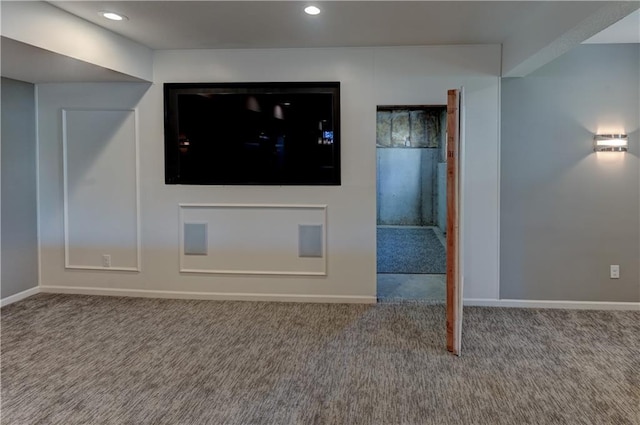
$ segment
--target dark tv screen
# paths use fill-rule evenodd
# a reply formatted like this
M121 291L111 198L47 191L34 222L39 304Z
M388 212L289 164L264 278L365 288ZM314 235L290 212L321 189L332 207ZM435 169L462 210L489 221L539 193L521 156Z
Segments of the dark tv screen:
M340 185L340 169L339 82L323 82L297 83L165 83L164 88L165 120L165 184L204 185Z

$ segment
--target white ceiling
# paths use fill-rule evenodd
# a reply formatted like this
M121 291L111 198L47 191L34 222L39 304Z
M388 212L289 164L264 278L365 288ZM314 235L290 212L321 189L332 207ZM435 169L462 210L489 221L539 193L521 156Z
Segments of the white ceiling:
M77 81L140 81L140 75L123 65L124 61L105 59L96 63L90 46L100 40L99 47L111 52L114 43L120 47L130 43L134 51L153 49L324 47L469 44L503 44L503 76L522 76L553 59L608 25L607 29L587 41L596 43L625 42L640 43L639 12L620 20L640 6L640 2L580 1L363 1L335 1L315 2L323 11L318 17L307 16L302 10L309 2L289 1L99 1L16 2L2 0L1 75L34 83ZM110 22L98 14L103 9L127 14L127 22ZM133 43L114 36L110 31L130 39ZM78 55L68 53L74 48L80 49Z
M572 8L597 8L608 2L508 1L487 2L483 1L343 1L315 2L323 11L319 16L307 16L302 10L309 2L287 1L225 1L51 1L55 6L154 49L316 47L502 43L534 19ZM101 10L115 11L125 15L130 19L124 22L110 22L97 13Z
M637 11L631 14L605 29L584 42L589 44L594 43L602 44L611 43L640 43L640 10Z

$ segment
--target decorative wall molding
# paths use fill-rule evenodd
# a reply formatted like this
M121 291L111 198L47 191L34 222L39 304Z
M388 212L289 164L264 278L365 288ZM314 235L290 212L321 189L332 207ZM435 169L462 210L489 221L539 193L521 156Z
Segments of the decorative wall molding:
M140 174L139 135L138 112L137 108L113 109L79 108L64 108L62 111L62 131L63 163L63 196L64 218L64 236L65 268L70 269L127 272L141 272L141 259L142 255L141 238L140 187ZM136 267L101 267L89 265L71 264L70 260L69 231L69 219L68 158L68 141L67 114L70 112L133 112L134 135L135 167L136 236Z
M327 276L327 204L255 204L233 203L179 203L179 265L181 273L208 274L231 275L272 275L295 276ZM322 271L276 270L244 269L212 269L187 267L185 264L184 247L184 235L185 211L191 209L280 209L317 210L322 211L322 220L320 224L323 226Z

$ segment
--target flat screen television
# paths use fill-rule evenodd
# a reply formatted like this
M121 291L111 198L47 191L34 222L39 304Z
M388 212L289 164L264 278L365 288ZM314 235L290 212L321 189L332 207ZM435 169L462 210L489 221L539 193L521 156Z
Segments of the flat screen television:
M340 185L340 82L292 82L285 83L164 83L165 131L165 183L189 185Z

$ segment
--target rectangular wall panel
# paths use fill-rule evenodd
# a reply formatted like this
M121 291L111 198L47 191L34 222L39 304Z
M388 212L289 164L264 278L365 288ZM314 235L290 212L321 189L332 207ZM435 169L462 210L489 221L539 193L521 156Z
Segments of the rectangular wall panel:
M180 228L183 233L186 223L207 223L207 255L189 255L185 254L184 234L180 234L180 271L188 273L241 274L326 275L326 205L270 205L248 204L180 204ZM319 235L320 241L315 240L314 245L321 247L321 252L313 256L301 256L299 250L300 226L319 226L322 230Z
M131 271L139 271L140 261L138 166L138 146L136 122L136 112L132 110L67 110L62 111L63 130L64 196L65 246L65 268Z

